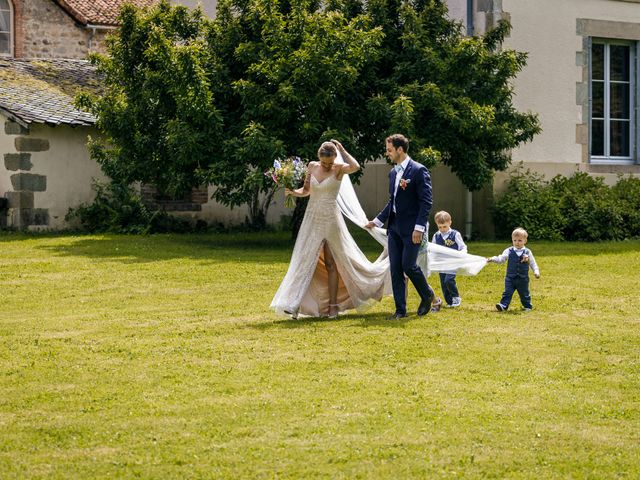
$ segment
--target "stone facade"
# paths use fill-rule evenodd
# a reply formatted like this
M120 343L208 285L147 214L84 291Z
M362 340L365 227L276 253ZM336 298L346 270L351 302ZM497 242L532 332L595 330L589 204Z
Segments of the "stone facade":
M89 53L94 51L103 52L105 37L109 30L105 28L91 29L78 24L75 20L51 0L12 0L14 7L14 23L15 27L14 56L18 58L61 58L84 59Z
M31 159L31 152L40 152L49 150L49 144L48 140L30 137L30 130L10 120L5 122L4 132L8 135L15 136L14 145L16 153L4 153L4 168L8 171L12 189L5 194L8 201L8 209L9 225L16 228L24 228L32 226L42 226L46 227L49 223L48 209L34 208L35 204L34 200L35 192L44 192L47 188L46 176L30 173L33 166Z

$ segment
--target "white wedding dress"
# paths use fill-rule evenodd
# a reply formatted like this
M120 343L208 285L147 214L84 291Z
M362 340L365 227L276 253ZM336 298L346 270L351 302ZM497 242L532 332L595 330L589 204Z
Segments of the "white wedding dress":
M347 228L343 215L363 229L369 221L358 200L348 175L344 175L340 182L334 175L320 182L311 174L310 185L310 199L296 241L288 270L271 303L271 308L281 314L297 312L303 315L318 317L328 315L329 305L328 274L324 263L323 242L327 242L334 259L339 276L338 301L339 312L354 308L363 310L386 295L392 295L386 230L376 227L365 230L385 248L375 262L369 261L358 247ZM454 271L462 275L476 275L486 264L485 258L428 242L428 224L417 262L427 277L432 272ZM345 163L339 152L335 163Z
M288 270L271 304L271 308L280 313L297 311L301 314L317 317L328 315L329 308L328 272L325 266L323 245L326 240L333 256L339 276L337 303L339 312L354 308L362 309L392 292L388 257L385 250L375 262L370 262L356 244L348 229L338 204L338 197L342 182L333 175L320 182L311 174L310 183L310 199L297 238Z

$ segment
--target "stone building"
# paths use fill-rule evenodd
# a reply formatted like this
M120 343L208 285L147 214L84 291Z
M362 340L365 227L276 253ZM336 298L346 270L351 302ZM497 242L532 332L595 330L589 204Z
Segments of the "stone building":
M65 218L68 208L93 199L92 178L103 178L99 166L90 158L86 145L88 135L97 133L93 127L95 120L91 115L77 110L73 105L75 94L81 89L98 89L99 81L94 70L85 59L89 52L102 51L106 34L116 27L118 11L125 0L0 0L0 156L0 193L7 201L1 202L0 223L19 228L66 228ZM133 0L137 5L145 6L153 4L157 0Z
M120 8L125 0L96 1L92 0L0 0L0 55L15 58L60 58L85 59L90 51L101 51L105 36L111 30L117 27L117 16ZM148 6L158 2L156 0L130 0L130 3L142 6Z
M65 216L70 206L75 206L93 197L91 178L103 179L103 175L95 161L91 160L86 146L87 136L92 132L95 120L90 114L78 110L72 105L76 92L81 89L98 89L99 85L93 68L86 61L66 59L13 59L9 61L0 59L0 120L2 127L0 134L0 149L3 159L0 169L0 189L8 201L7 209L1 217L8 226L19 228L63 228L67 225Z
M447 0L451 16L460 20L470 33L481 34L502 18L509 19L513 28L503 47L529 53L527 65L514 81L514 104L518 110L538 112L543 131L530 143L523 145L512 152L514 166L522 163L526 168L544 175L548 180L557 174L570 175L579 170L603 178L610 184L615 183L619 174L640 176L640 134L638 129L640 61L640 0ZM492 188L469 195L446 168L440 167L434 173L435 208L443 207L452 211L458 219L467 219L467 232L490 236L492 231L486 206L493 196L504 189L509 172L497 173ZM453 197L437 196L439 188L459 193Z

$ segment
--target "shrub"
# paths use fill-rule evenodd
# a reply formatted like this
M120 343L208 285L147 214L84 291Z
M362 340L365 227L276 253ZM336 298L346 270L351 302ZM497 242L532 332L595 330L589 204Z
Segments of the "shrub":
M113 182L106 184L94 181L92 187L97 194L92 204L82 204L76 208L71 208L66 216L67 221L78 219L85 230L93 233L104 232L138 234L145 233L185 232L193 231L188 221L169 216L165 211L149 209L142 201L138 194L129 186Z
M524 171L520 168L509 180L506 191L497 198L492 208L492 214L496 230L496 235L500 238L510 238L513 228L520 227L526 229L531 239L561 240L565 221L558 205L552 196L550 187L541 175L529 170Z
M566 220L564 227L563 235L566 240L584 240L588 241L609 240L619 240L625 238L621 213L619 206L611 189L605 185L602 177L593 177L584 172L576 172L572 177L555 176L550 185L552 194L558 203L561 211Z
M636 238L640 237L640 178L629 177L625 178L621 177L613 188L613 194L619 203L621 212L622 220L627 238Z
M640 178L620 178L614 187L607 187L602 177L593 177L583 172L578 172L570 177L558 175L547 183L541 175L519 169L509 179L506 191L496 198L492 211L497 237L508 238L513 228L520 225L528 231L530 238L535 239L584 241L619 240L640 236Z

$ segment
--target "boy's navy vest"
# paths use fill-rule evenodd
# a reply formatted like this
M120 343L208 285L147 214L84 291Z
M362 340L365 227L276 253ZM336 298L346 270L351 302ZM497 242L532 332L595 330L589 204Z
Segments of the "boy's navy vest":
M510 277L528 278L528 272L531 265L527 262L521 262L522 257L517 255L515 248L511 247L509 250L509 254L506 275ZM526 255L529 256L530 252L526 247L522 255Z
M456 237L457 231L451 228L443 237L443 234L437 231L435 239L436 240L436 244L459 250L459 247L456 241Z

